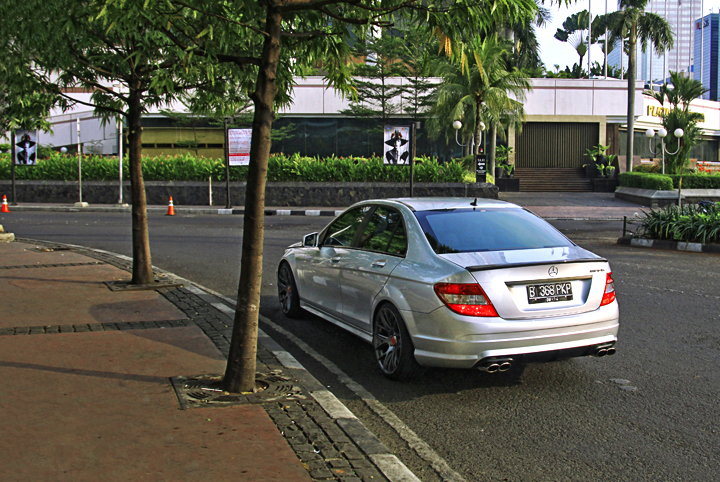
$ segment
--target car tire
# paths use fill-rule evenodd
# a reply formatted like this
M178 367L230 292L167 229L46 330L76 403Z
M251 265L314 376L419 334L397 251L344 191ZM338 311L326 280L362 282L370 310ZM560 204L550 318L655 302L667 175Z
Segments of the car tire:
M391 303L384 303L376 312L373 322L373 346L376 359L384 376L392 380L407 380L415 378L425 370L419 365L414 356L414 345L399 311Z
M287 262L283 262L278 269L277 277L278 295L282 311L288 318L299 318L302 314L302 309L299 302L299 296L291 267Z

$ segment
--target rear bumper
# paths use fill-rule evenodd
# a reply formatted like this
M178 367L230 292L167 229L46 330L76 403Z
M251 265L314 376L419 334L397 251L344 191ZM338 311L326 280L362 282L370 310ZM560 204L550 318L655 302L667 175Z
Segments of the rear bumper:
M480 318L457 315L444 307L427 314L403 311L402 314L415 345L415 357L422 366L456 368L472 368L481 360L490 357L517 357L523 360L537 361L588 355L592 346L616 342L619 325L619 310L616 302L591 312L568 316L527 320L505 320L501 318Z

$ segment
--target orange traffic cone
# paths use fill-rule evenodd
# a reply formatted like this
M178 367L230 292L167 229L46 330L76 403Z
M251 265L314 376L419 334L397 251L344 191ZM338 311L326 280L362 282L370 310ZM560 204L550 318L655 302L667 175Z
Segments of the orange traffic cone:
M3 195L2 207L0 210L0 212L5 213L10 213L10 212L7 201L6 195Z
M169 216L173 216L175 215L173 201L171 196L169 199L168 213L166 214Z

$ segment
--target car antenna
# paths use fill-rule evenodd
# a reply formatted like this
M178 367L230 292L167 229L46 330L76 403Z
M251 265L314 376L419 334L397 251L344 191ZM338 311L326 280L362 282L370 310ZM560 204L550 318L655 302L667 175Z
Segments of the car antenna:
M478 198L476 197L473 202L469 203L473 206L477 206L477 200Z

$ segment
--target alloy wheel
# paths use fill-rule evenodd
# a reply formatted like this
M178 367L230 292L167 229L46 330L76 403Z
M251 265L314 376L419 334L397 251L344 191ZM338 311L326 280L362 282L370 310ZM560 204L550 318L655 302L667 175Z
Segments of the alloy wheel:
M280 268L278 274L278 292L279 300L283 311L286 315L292 310L292 306L294 285L293 277L289 267L287 264L283 264Z
M381 368L386 374L393 374L397 372L401 361L400 358L402 354L402 337L398 318L393 311L387 308L381 308L377 315L375 330L373 337L373 341L376 357Z

